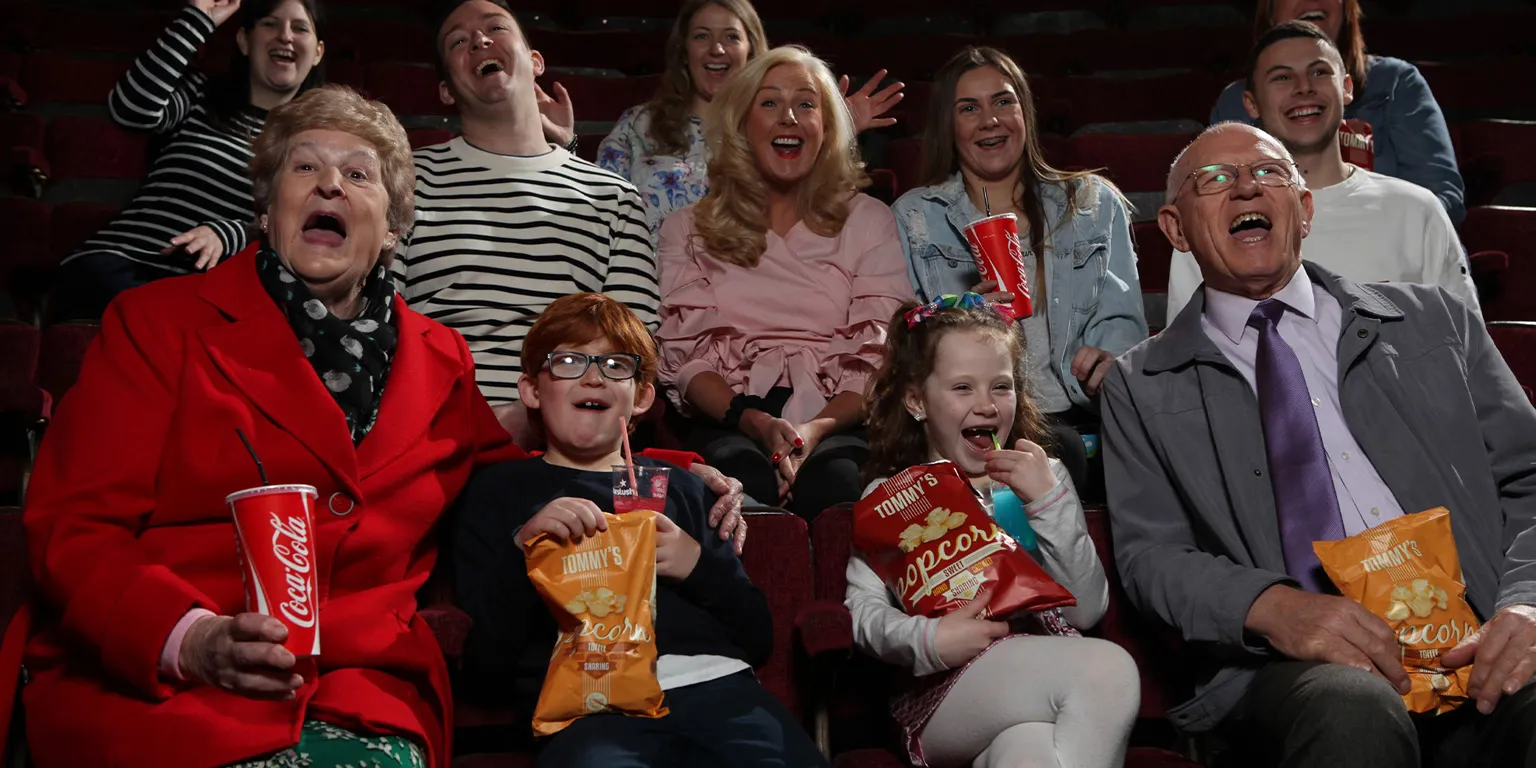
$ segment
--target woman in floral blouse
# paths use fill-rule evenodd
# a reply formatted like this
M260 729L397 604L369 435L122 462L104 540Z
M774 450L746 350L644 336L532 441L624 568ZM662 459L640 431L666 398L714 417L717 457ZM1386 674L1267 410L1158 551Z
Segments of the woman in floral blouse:
M667 42L667 66L656 95L648 102L628 109L599 148L598 165L631 181L641 193L653 242L657 239L662 221L670 213L699 201L708 191L707 167L710 155L705 139L702 113L729 76L769 47L759 17L748 0L685 0ZM895 119L879 117L902 100L901 82L873 92L886 73L881 69L863 88L846 98L857 131L894 125ZM846 94L848 82L844 76L839 87Z

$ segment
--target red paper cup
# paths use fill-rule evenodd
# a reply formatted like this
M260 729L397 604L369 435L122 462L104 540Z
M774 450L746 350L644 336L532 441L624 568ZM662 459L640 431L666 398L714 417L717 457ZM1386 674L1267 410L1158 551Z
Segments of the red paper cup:
M314 505L318 498L317 489L308 485L277 485L253 488L232 493L225 499L231 508L245 591L246 610L277 618L287 626L289 633L284 646L299 658L318 656L320 652L314 530Z
M669 484L670 468L666 467L636 466L632 467L634 482L639 488L631 487L631 468L627 465L614 465L612 469L613 477L614 513L619 514L640 509L645 509L664 514Z
M1025 273L1015 214L1007 213L984 218L970 224L964 232L979 269L982 281L993 280L997 282L1000 290L1012 293L1015 297L1011 307L1019 319L1030 317L1033 311L1031 296Z

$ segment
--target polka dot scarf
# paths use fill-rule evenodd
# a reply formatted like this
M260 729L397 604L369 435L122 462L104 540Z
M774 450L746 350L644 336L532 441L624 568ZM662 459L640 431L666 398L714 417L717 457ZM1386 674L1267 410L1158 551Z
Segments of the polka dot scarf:
M257 255L257 272L264 287L285 315L305 355L345 416L354 444L359 444L374 425L397 341L392 304L396 293L385 266L379 264L368 277L363 287L362 309L356 318L348 320L334 316L281 261L273 251L263 248Z

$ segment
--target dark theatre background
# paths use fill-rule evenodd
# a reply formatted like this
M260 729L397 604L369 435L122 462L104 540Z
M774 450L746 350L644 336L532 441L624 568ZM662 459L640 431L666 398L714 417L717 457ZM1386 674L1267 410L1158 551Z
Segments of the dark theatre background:
M881 65L908 85L896 125L861 137L878 197L888 202L917 182L920 129L934 70L966 43L997 46L1012 55L1031 77L1050 162L1062 168L1103 168L1137 205L1135 239L1148 319L1162 319L1171 248L1153 222L1171 158L1202 128L1223 85L1239 76L1252 35L1253 3L1188 0L979 0L945 3L920 0L768 0L757 5L772 44L803 43L859 84ZM27 597L27 570L20 507L32 452L73 381L95 326L45 323L58 261L111 217L131 197L153 148L143 135L120 131L107 116L106 96L133 58L149 46L181 4L172 0L88 0L70 3L0 0L0 321L0 628ZM1536 383L1536 192L1536 105L1529 95L1536 75L1536 4L1528 0L1362 0L1369 49L1417 64L1446 115L1467 193L1462 235L1494 339L1530 395ZM829 746L838 766L901 766L878 665L851 652L851 622L842 604L852 516L845 510L822 514L811 527L793 514L755 512L745 560L752 577L768 595L776 621L775 655L758 676ZM648 98L655 88L676 3L665 0L526 0L512 3L533 46L551 67L542 84L557 80L569 90L576 109L581 154L589 160L622 111ZM327 0L327 79L354 86L392 105L419 146L445 141L457 128L452 108L440 105L424 0ZM1102 496L1086 490L1087 519L1111 579L1111 606L1096 633L1127 646L1142 670L1142 706L1127 766L1199 765L1200 744L1179 740L1161 717L1188 693L1174 639L1131 613L1116 581ZM505 715L460 706L455 766L525 766L532 761L491 735ZM427 610L451 664L467 630L467 617L447 605ZM234 48L234 24L226 24L202 53L204 72L221 72ZM641 432L652 445L676 442L660 415Z

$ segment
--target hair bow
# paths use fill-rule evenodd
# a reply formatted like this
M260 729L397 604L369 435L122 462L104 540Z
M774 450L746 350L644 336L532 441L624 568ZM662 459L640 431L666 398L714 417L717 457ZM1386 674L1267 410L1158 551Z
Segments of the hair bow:
M973 292L967 292L963 294L946 294L936 297L933 301L910 309L904 314L909 330L940 311L951 308L972 309L992 309L1006 322L1012 322L1017 316L1010 305L989 303L983 296Z

